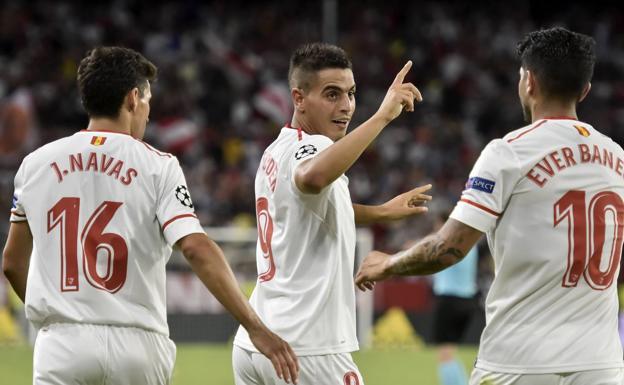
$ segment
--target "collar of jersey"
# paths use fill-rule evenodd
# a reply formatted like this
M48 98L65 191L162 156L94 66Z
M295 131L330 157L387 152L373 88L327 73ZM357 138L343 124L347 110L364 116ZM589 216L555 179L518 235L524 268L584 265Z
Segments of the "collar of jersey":
M92 133L108 133L124 135L131 136L131 135L127 133L109 130L91 130L84 129L79 131L79 132Z
M298 140L302 140L304 131L299 127L296 128L291 126L290 122L287 122L284 126L284 128L297 130Z
M578 119L573 117L565 116L558 116L554 117L545 117L541 119L548 120L571 120L578 121Z

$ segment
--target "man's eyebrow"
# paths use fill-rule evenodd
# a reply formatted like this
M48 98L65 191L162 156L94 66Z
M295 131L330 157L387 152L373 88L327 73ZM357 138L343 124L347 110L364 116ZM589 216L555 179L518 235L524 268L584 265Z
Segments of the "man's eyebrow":
M323 88L323 92L330 90L341 91L350 91L355 89L357 87L354 85L347 89L347 88L344 89L336 85L328 85Z

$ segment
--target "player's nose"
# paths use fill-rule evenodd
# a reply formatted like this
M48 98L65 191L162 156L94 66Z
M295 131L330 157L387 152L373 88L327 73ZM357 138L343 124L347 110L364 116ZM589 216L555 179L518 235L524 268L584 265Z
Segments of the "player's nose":
M350 113L353 109L355 105L355 103L354 99L350 98L348 94L343 94L340 100L339 107L341 113L350 115Z

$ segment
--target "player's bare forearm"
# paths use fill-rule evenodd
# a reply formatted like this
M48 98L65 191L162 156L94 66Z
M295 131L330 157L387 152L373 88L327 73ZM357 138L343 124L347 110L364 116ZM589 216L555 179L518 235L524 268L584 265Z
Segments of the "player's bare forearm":
M390 257L387 269L391 275L423 275L435 273L444 269L460 261L474 245L482 235L481 232L473 228L453 219L449 219L445 224L438 232L428 236L409 249L400 252Z
M454 219L450 218L437 233L428 236L409 249L393 255L389 255L378 251L371 251L364 260L356 275L355 282L360 289L364 291L373 289L374 283L395 275L422 275L435 273L460 261L481 237L481 232Z
M32 250L32 235L27 221L22 222L16 222L11 224L3 253L2 267L5 275L18 296L24 303L26 291L30 257Z
M388 270L391 275L423 275L432 274L442 270L460 261L465 255L462 251L454 247L447 246L446 242L436 233L425 238L416 245L409 249L400 252L390 257Z
M241 291L231 269L218 245L205 234L190 234L178 241L177 245L189 262L193 270L204 284L219 301L241 324L248 331L250 339L257 349L271 361L279 378L283 378L286 383L292 382L296 384L299 370L297 358L294 352L288 344L268 329L262 322Z
M377 222L381 221L384 216L383 209L379 206L366 205L358 204L353 203L353 206L355 222L358 225L366 225Z
M25 296L26 292L28 269L28 265L22 268L16 269L8 269L3 266L4 273L7 279L18 296L22 302L25 302Z
M354 214L356 224L361 225L365 225L378 222L384 222L394 220L399 220L411 216L426 213L429 209L424 205L433 198L423 193L431 189L432 185L428 184L413 189L397 196L381 205L374 206L353 204Z
M180 248L196 274L204 284L223 306L247 329L260 327L260 321L240 289L234 275L221 250L217 244L204 234L191 234L182 239L180 243Z

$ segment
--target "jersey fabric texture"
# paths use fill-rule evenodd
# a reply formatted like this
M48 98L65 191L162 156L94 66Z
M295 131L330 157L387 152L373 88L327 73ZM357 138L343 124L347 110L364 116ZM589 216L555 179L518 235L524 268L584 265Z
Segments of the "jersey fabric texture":
M256 205L259 237L256 254L259 277L250 302L264 323L273 331L289 343L298 356L343 353L358 350L355 326L355 299L353 275L355 252L355 224L347 177L343 175L316 195L302 193L294 183L294 173L299 164L316 156L333 143L329 138L319 135L308 135L300 130L284 127L278 137L265 151L255 179ZM240 327L234 341L235 345L251 351L256 351L245 329Z
M450 216L486 234L495 265L495 277L486 300L486 326L482 335L476 368L500 373L556 373L623 368L622 351L617 328L618 301L615 282L618 275L624 225L624 153L620 146L588 124L576 120L555 118L541 120L489 143L475 164L460 200Z
M37 326L61 322L103 324L141 328L168 335L165 295L165 265L176 242L185 235L203 232L195 213L182 171L175 156L157 151L145 143L125 134L99 131L82 131L43 146L24 159L16 175L11 221L28 221L34 240L26 291L26 316Z

